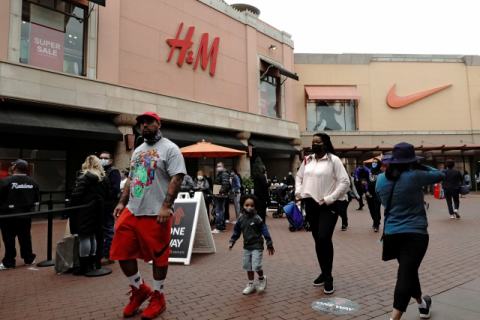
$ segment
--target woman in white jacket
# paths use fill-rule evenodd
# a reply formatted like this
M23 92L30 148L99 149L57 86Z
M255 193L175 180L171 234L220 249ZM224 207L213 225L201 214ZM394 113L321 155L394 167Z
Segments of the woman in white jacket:
M307 220L309 221L315 243L315 247L318 261L320 265L321 273L319 277L312 283L316 286L324 286L324 292L330 294L334 292L332 272L333 257L334 253L332 239L334 229L338 219L339 212L336 201L342 198L348 190L350 184L348 175L341 160L336 156L330 138L327 134L318 133L313 136L312 147L313 154L305 158L298 171L296 178L296 198L304 200Z

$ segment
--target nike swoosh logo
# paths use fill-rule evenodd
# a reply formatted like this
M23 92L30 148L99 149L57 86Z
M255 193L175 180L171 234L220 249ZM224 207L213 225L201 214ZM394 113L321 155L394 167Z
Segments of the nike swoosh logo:
M154 249L154 254L155 258L160 258L168 247L169 245L169 243L167 243L165 247L159 252L157 253Z
M444 89L452 85L452 84L447 85L432 89L428 90L418 93L403 97L396 96L395 89L396 85L395 83L390 90L387 96L387 104L392 108L400 108L419 100L439 91Z

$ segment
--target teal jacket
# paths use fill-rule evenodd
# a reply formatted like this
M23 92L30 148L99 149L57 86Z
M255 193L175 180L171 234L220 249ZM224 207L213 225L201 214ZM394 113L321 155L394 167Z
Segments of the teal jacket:
M402 173L397 181L392 198L392 204L388 203L395 181L388 180L384 173L380 174L377 179L376 192L380 200L384 207L390 205L390 210L388 214L385 218L385 234L412 233L417 233L428 234L427 230L428 222L424 205L424 194L422 188L423 186L438 183L445 179L445 175L440 171L430 167L422 165L416 165L412 171Z

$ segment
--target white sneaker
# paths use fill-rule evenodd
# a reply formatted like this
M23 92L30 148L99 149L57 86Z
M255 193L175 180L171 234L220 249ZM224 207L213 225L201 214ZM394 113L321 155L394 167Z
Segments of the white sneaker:
M36 263L34 259L33 262L32 262L29 264L25 263L25 266L30 266L35 264Z
M455 219L455 215L451 215L450 217L451 219Z
M232 221L231 224L235 225L237 222L238 221Z
M229 220L225 220L226 225L227 224L230 223Z
M256 287L255 284L252 284L248 283L246 288L244 289L243 294L246 295L250 294L256 291Z
M4 266L3 262L1 265L0 263L0 270L9 270L14 268L12 267L8 267Z
M265 275L263 280L259 280L260 282L258 286L258 290L260 291L264 291L266 289L267 285L267 278Z
M224 232L226 230L222 230L214 229L212 232L212 234L216 234Z

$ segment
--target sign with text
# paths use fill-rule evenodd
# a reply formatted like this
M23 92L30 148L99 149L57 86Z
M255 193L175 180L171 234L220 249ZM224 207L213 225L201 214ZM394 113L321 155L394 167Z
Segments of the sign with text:
M35 66L47 69L59 71L63 71L64 43L64 39L65 33L61 31L42 26L31 22L30 45L30 51L29 64Z
M318 311L323 312L328 314L339 315L343 315L353 313L359 310L359 305L355 302L347 299L339 298L325 298L314 301L312 304L312 308Z
M186 265L190 265L191 253L212 253L216 252L215 246L211 232L209 221L202 192L196 192L194 198L190 198L189 193L180 193L175 203L175 208L172 225L171 232L170 251L169 262L182 262Z
M177 47L180 51L177 63L178 67L182 67L185 61L189 64L194 64L193 70L197 70L199 60L203 70L206 70L210 59L210 75L213 76L215 75L220 38L218 37L214 38L209 49L208 45L209 33L204 33L202 34L196 55L193 50L189 50L193 44L191 40L195 29L195 27L189 27L184 39L180 39L180 35L185 24L181 23L174 39L168 39L167 42L171 47L171 49L167 61L171 61L174 52Z

